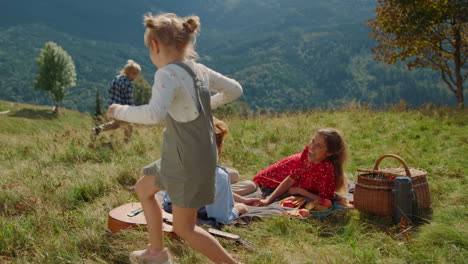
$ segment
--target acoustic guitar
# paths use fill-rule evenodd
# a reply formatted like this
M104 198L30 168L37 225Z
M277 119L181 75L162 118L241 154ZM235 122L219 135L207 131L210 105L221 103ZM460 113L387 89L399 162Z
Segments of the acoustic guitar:
M141 204L142 203L136 202L132 203L128 203L120 206L113 209L109 212L108 225L109 230L114 233L127 228L143 226L147 224ZM169 233L173 232L172 226L165 223L163 223L163 231ZM167 213L163 209L163 218L168 218L172 219L172 215Z
M137 202L132 203L128 203L120 206L113 209L109 212L108 223L108 227L111 232L115 233L127 228L138 227L143 227L147 224L141 204L142 203ZM205 229L212 235L228 239L233 240L237 243L242 245L251 250L255 250L256 246L247 241L243 239L238 235L237 235L212 228ZM171 233L171 235L175 235L172 224L173 222L173 215L162 210L163 216L163 231L167 233Z

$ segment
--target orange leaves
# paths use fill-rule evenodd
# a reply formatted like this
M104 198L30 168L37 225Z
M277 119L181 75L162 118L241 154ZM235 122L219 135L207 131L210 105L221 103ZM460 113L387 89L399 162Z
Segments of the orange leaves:
M408 69L415 67L430 67L434 70L441 72L443 80L455 94L459 105L464 106L463 91L463 82L467 79L462 77L462 70L466 65L468 54L468 47L466 35L468 28L466 21L468 20L468 4L462 4L463 1L435 0L426 1L410 0L379 0L375 11L376 17L365 22L372 30L369 36L377 41L378 45L371 50L376 54L376 59L390 63L394 63L399 60L404 61L408 60ZM451 87L456 86L456 90Z

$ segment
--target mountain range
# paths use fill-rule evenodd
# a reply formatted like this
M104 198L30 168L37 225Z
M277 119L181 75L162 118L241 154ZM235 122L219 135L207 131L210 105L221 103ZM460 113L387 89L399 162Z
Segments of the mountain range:
M405 64L389 65L374 61L370 50L375 44L368 36L370 30L364 22L374 16L376 0L191 0L172 1L156 0L136 0L132 1L112 0L69 0L65 1L53 0L42 1L18 0L2 3L0 22L0 71L4 74L0 81L0 99L38 104L51 104L51 100L43 93L34 91L33 81L37 72L36 58L46 41L54 41L68 52L75 62L78 78L76 87L71 88L63 103L66 107L89 113L94 107L96 89L106 97L108 84L129 58L142 64L142 74L151 84L156 67L149 61L147 49L143 42L142 16L146 13L173 12L182 16L194 14L200 16L202 27L197 43L197 50L201 56L200 62L239 81L245 90L241 100L252 109L290 110L318 107L332 107L353 101L381 107L397 104L402 99L414 107L429 102L442 105L455 103L454 97L441 81L438 74L429 70L407 70Z

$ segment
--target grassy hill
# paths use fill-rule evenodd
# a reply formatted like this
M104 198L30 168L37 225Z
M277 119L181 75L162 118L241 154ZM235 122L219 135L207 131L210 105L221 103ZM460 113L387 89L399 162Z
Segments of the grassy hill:
M224 239L220 242L242 263L465 263L467 256L468 238L467 189L468 116L466 110L442 109L428 109L408 111L402 107L386 111L374 111L358 107L349 106L335 111L318 111L295 112L272 115L232 116L223 117L232 130L226 140L220 164L237 168L245 179L251 179L257 171L286 156L301 151L316 129L322 127L335 127L344 132L351 156L345 168L351 179L355 180L357 168L371 168L379 157L388 153L399 154L410 166L426 169L433 200L433 212L428 222L400 236L400 229L391 225L391 220L353 211L331 216L322 221L316 220L301 221L280 216L270 218L241 227L225 227L227 231L238 234L260 247L257 252L249 252ZM112 235L107 229L107 215L109 210L127 202L137 201L135 194L127 189L140 177L140 168L159 157L163 126L138 126L131 143L122 143L123 130L105 134L94 143L90 138L89 129L94 124L91 116L63 109L58 117L52 115L50 108L0 101L0 212L0 263L128 263L128 252L145 246L147 234L141 230L128 230ZM174 253L179 263L206 263L205 258L192 250L184 242L166 237L167 244ZM400 166L390 160L381 166Z

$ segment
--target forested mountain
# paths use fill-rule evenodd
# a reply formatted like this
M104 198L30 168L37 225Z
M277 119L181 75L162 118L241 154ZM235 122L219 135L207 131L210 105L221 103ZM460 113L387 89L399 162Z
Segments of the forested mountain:
M0 99L42 104L51 103L44 94L33 91L33 81L37 72L35 59L46 41L53 41L64 48L72 57L76 64L78 77L77 86L70 89L70 94L65 97L64 105L82 111L91 111L94 105L96 88L106 97L108 83L129 58L142 64L144 77L151 83L155 68L148 59L147 50L143 43L142 15L147 12L174 12L183 16L195 13L201 17L202 29L196 46L202 58L200 62L240 81L244 88L243 100L253 109L262 108L278 110L328 106L353 100L369 103L377 107L394 104L403 99L413 105L431 102L438 104L454 104L455 100L441 81L438 74L427 70L408 71L404 65L397 66L374 62L370 49L375 45L368 37L369 30L364 21L371 18L376 4L375 0L191 0L175 1L153 0L136 0L132 1L112 0L91 1L87 0L50 0L44 1L19 0L2 3L0 19L0 71L4 74L0 81Z

